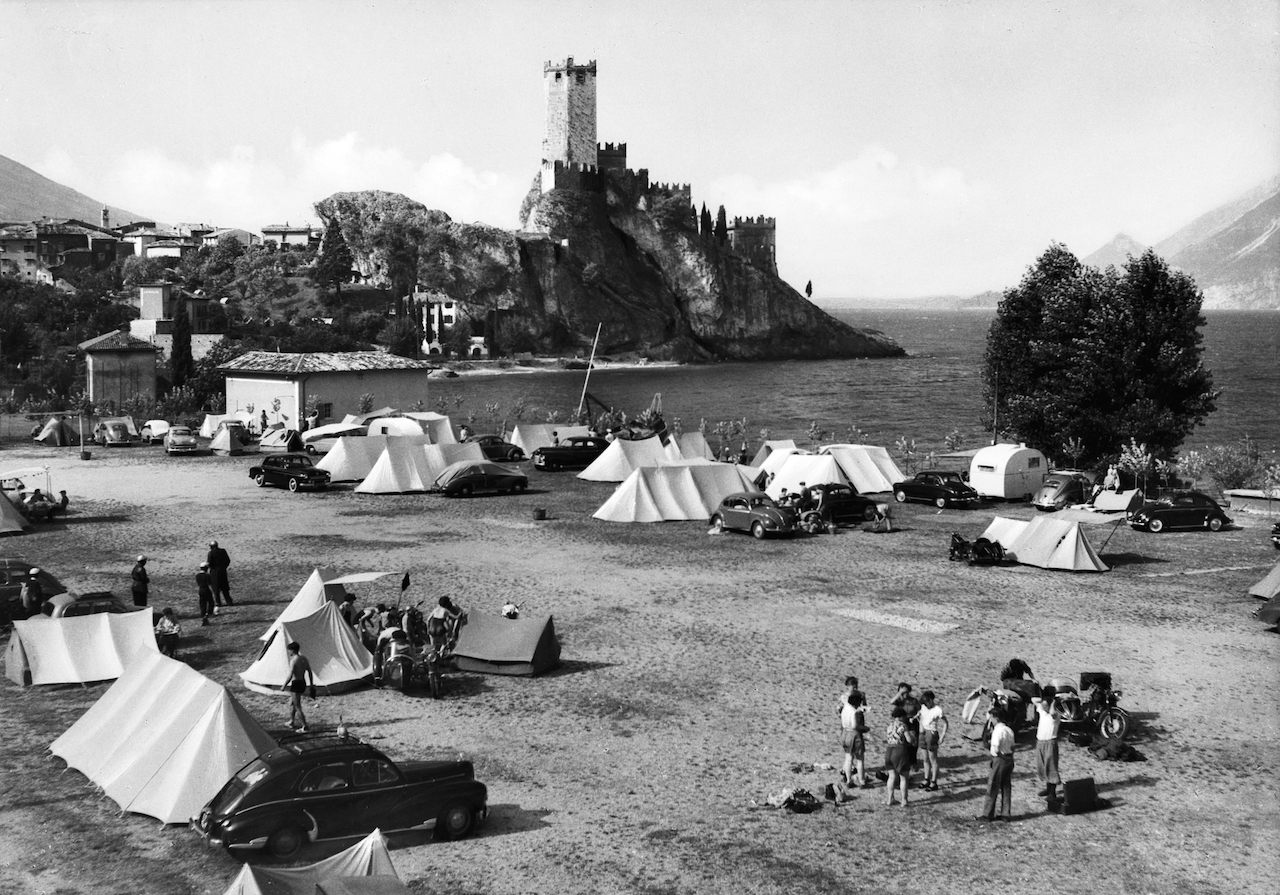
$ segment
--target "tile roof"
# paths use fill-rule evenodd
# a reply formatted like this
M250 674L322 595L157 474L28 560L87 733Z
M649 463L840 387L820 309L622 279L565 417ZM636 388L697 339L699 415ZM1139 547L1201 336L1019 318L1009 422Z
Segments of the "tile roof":
M286 376L325 372L362 372L396 370L434 370L437 366L425 361L415 360L375 351L352 352L282 353L259 351L250 351L218 367L222 372L261 373Z
M133 337L127 332L115 330L78 344L80 349L88 351L155 351L154 346L149 342Z

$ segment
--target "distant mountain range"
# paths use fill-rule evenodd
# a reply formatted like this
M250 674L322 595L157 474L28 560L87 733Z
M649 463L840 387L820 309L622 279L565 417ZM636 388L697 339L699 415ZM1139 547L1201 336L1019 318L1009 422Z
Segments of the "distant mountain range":
M74 218L90 224L99 225L103 208L108 208L111 227L139 220L155 220L125 209L108 205L49 179L26 166L0 154L0 221L15 222L30 222L45 217L53 219Z

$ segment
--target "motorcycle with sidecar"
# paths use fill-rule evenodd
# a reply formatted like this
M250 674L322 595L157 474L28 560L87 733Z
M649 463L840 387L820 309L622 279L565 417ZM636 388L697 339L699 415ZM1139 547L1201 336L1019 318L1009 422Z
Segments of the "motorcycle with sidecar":
M1117 705L1123 691L1113 688L1111 675L1106 672L1081 672L1079 686L1068 678L1053 678L1044 688L1035 681L1021 680L1004 681L1004 686L993 689L979 687L970 692L961 715L966 723L973 723L984 700L988 703L980 739L988 741L992 725L991 710L997 709L1002 711L1007 723L1016 733L1036 723L1031 700L1037 698L1049 700L1061 716L1061 728L1068 732L1081 731L1098 734L1109 739L1124 739L1133 729L1133 719L1129 712Z

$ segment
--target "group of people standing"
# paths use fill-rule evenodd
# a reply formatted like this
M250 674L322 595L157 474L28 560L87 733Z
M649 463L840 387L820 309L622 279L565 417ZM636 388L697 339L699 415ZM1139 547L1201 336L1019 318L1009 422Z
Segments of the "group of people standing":
M207 558L200 563L195 576L198 604L202 626L207 626L221 607L235 605L230 592L228 572L230 561L229 553L214 540L210 540ZM181 628L171 607L164 607L154 627L161 653L175 658ZM147 568L148 558L145 554L139 554L131 571L131 592L133 604L140 608L147 607L150 599L151 581Z
M924 779L920 787L926 791L938 790L938 749L948 732L948 721L932 690L925 690L916 698L911 684L901 682L889 703L889 719L884 736L884 768L874 775L885 784L885 805L894 805L895 792L900 793L900 803L904 808L909 802L911 775L923 752ZM867 702L855 676L845 678L845 692L840 699L838 707L844 763L841 773L842 783L846 788L861 788L875 785L868 780L866 769L866 735L872 731L866 722Z

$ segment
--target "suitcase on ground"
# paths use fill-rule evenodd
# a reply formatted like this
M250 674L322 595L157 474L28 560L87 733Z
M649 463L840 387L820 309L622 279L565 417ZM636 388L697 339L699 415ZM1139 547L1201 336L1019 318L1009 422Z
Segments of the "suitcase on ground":
M1094 810L1099 807L1097 793L1094 778L1087 777L1078 779L1063 782L1063 793L1062 811L1064 815L1085 813Z

